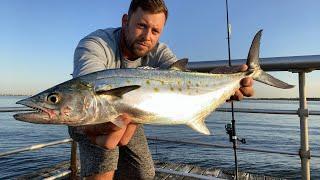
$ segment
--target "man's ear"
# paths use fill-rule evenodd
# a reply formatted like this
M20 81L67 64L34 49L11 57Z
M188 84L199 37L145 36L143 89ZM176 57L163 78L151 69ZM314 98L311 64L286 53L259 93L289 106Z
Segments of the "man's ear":
M123 27L127 26L128 22L128 14L124 14L122 17L122 27Z

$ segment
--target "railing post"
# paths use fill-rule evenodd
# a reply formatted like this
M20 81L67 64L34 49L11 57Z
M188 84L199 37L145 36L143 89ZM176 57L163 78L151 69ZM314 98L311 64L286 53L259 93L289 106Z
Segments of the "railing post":
M71 149L71 153L70 166L71 172L70 179L73 180L77 179L77 145L76 141L73 140L72 142Z
M308 113L306 95L305 73L305 72L300 71L299 74L299 98L300 106L298 112L298 113L300 117L300 142L301 142L299 154L300 154L301 162L301 169L302 179L305 180L310 180L310 159L311 157L309 148L309 144L308 139L309 141L308 134L308 121L307 116L308 118Z

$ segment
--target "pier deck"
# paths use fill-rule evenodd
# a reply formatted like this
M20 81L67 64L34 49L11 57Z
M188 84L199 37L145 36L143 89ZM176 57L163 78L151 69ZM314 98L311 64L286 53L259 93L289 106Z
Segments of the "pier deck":
M190 164L184 164L165 162L160 162L156 161L155 164L156 171L156 175L155 180L185 180L208 179L214 180L227 179L233 179L233 171L224 170L216 168L206 168L197 166ZM24 175L14 179L45 179L49 180L56 179L62 180L69 179L70 172L69 168L71 164L67 161L51 167L40 170L30 174ZM244 172L239 172L239 180L279 180L282 178L277 178L275 177L252 174ZM56 175L60 174L61 177ZM77 178L80 179L80 176Z

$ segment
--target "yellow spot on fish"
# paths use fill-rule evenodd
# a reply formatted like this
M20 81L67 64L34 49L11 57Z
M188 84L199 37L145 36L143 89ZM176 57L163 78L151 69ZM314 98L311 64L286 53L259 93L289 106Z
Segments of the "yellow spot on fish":
M146 80L146 84L149 85L151 84L150 80Z
M164 85L164 81L161 81L161 84Z
M196 83L196 86L199 87L199 83Z
M179 86L178 90L181 92L182 90Z
M169 90L174 91L174 88L172 87L169 88L171 89Z
M191 81L190 80L186 83L191 84Z
M159 92L159 89L158 88L154 88L154 90L155 92Z
M126 80L127 83L131 83L131 81L130 80Z

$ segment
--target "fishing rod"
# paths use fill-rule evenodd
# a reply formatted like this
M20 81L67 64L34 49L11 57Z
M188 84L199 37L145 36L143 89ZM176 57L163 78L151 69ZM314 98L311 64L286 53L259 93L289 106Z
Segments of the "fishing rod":
M226 128L227 134L229 134L229 141L233 143L234 156L235 166L235 179L238 180L238 171L237 152L237 143L238 139L236 135L236 125L234 115L234 104L232 100L231 103L231 108L232 118L231 125L229 124L227 124L225 128ZM226 0L226 9L227 27L227 32L228 50L228 57L229 67L231 67L232 66L231 61L231 54L230 39L231 29L231 25L229 22L229 17L228 4L228 0ZM245 139L244 138L241 142L245 143Z

